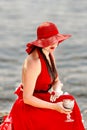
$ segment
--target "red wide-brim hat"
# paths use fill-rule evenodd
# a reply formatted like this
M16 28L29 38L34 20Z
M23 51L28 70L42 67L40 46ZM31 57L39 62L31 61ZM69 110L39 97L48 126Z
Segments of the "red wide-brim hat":
M49 22L45 22L41 24L37 29L37 39L35 41L29 42L26 46L27 48L26 49L27 53L30 53L31 52L33 47L36 46L37 47L44 48L52 45L56 43L60 44L61 42L69 38L70 37L72 36L68 34L60 34L58 30L58 29L54 23Z

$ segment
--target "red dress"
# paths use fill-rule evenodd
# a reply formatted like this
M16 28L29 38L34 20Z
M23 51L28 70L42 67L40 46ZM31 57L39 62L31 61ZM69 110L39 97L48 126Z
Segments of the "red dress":
M66 114L63 114L55 110L40 108L35 107L28 105L23 102L23 91L22 86L21 84L15 92L18 96L18 97L15 102L9 115L5 121L1 124L0 129L1 130L85 130L83 125L81 116L80 111L76 102L77 101L75 101L75 105L71 114L71 118L75 119L74 120L74 122L65 122L66 118ZM51 83L52 82L51 79L46 63L41 54L39 52L39 55L41 63L41 72L37 80L35 88L34 95L35 96L43 100L50 102L50 93L45 90L48 90L49 86ZM62 95L55 101L57 102L61 101L66 98L70 98L75 100L74 98L73 96L69 95Z

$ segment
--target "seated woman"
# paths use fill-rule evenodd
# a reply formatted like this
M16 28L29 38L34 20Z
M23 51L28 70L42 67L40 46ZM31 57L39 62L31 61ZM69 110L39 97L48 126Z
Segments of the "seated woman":
M27 48L26 50L28 54L24 62L22 72L22 82L15 92L18 96L8 116L5 120L0 126L0 130L84 130L84 126L83 125L80 111L76 102L73 96L68 94L63 94L63 93L61 89L62 84L61 83L58 76L56 67L55 63L55 59L53 55L53 52L57 46L65 40L69 38L72 35L66 35L60 34L55 24L50 22L43 22L37 29L37 40L27 44ZM69 99L74 101L74 104L72 110L70 109L64 108L64 103L62 102L66 99L69 100ZM72 116L71 117L72 121L66 121L67 117L67 114Z

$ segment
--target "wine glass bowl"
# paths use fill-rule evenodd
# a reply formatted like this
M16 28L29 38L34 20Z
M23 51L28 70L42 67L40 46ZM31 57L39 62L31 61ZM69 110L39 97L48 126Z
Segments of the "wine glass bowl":
M64 99L63 102L63 106L65 109L69 109L72 110L74 106L74 100L68 99ZM69 114L67 114L67 118L66 122L73 122L75 120L71 119L71 115Z
M72 110L74 106L74 100L69 99L65 99L64 98L63 103L64 108Z

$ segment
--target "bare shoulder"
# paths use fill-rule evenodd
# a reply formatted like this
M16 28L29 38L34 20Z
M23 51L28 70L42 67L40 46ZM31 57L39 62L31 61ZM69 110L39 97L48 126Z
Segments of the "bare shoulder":
M25 60L24 63L24 67L25 69L31 67L38 67L39 66L40 68L40 59L39 58L35 59L37 58L33 59L28 56Z
M34 71L40 73L41 69L41 66L40 59L37 53L35 52L33 53L32 54L27 56L24 62L23 69L23 70L27 71L25 70L30 71Z

